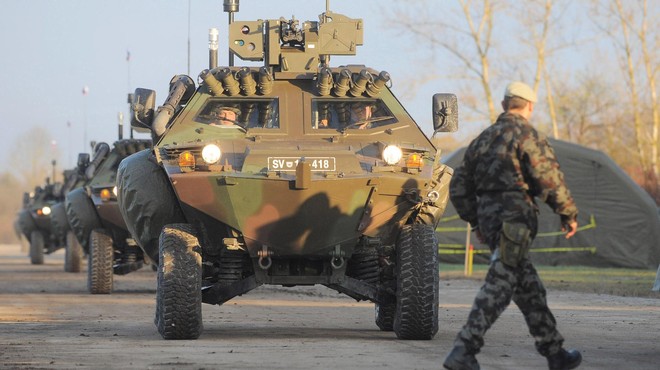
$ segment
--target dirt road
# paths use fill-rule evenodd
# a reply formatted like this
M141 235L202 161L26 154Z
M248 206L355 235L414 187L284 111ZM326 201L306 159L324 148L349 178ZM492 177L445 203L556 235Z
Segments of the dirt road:
M155 300L155 273L146 268L125 276L115 276L115 292L110 295L89 295L86 291L86 273L63 273L63 251L45 257L45 265L32 265L17 245L0 245L0 368L23 369L76 369L80 368L167 369L439 369L457 331L465 319L479 283L455 279L441 282L440 331L432 341L400 341L391 333L379 331L373 321L373 304L355 301L323 287L262 287L220 306L203 305L204 331L200 339L192 341L166 341L161 339L153 323ZM632 298L550 291L549 301L569 346L581 349L584 357L582 369L660 369L660 300ZM486 336L486 347L478 357L483 369L547 369L544 358L536 353L520 312L512 305Z

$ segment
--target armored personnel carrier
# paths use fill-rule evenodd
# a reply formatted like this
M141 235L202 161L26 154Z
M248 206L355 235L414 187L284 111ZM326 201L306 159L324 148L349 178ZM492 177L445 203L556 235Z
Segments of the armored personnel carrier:
M78 242L88 256L88 291L93 294L110 294L113 288L113 274L124 275L141 268L144 262L144 255L129 234L117 206L115 179L119 162L131 154L141 151L151 146L151 140L129 139L120 139L114 143L112 148L106 143L99 143L95 145L92 161L82 153L78 163L83 163L85 184L66 194L65 203L66 215L77 241L67 242L67 249L74 253Z
M49 178L47 178L44 187L37 186L33 193L24 193L23 208L18 215L18 224L21 231L29 243L29 255L32 264L44 264L44 254L49 254L63 247L65 242L59 233L53 232L52 220L53 216L53 207L58 203L62 201L61 190L61 183L51 183Z
M84 255L82 247L75 236L69 225L65 209L65 195L69 192L83 186L86 180L84 176L84 172L89 161L87 153L79 157L77 168L63 171L63 182L61 190L60 201L52 206L52 216L51 221L52 231L58 240L64 240L65 246L64 268L65 272L80 272L82 268L82 262Z
M117 180L119 208L130 231L149 258L158 260L157 299L155 324L164 339L196 339L203 330L201 303L220 305L263 284L288 286L321 284L356 299L374 301L377 327L404 339L432 339L438 330L438 254L434 227L444 211L452 170L440 163L440 153L392 93L389 73L358 65L331 67L330 55L354 55L363 41L363 22L327 10L315 21L276 19L251 21L232 21L239 1L225 1L225 11L229 12L229 53L247 61L264 61L260 68L233 66L217 66L216 33L210 33L210 68L201 72L199 87L186 75L175 76L170 82L170 94L156 110L154 90L136 89L131 124L151 129L155 148L130 156L120 163ZM433 97L433 119L435 132L455 131L458 126L456 96L439 93Z

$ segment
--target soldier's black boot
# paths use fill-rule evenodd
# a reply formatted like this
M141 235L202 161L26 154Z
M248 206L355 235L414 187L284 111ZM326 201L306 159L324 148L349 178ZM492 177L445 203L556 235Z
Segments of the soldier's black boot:
M582 358L581 353L576 350L571 350L567 351L564 349L560 349L559 353L547 357L548 362L549 370L568 370L573 369L579 366L581 362Z
M443 364L445 369L454 370L479 370L480 367L475 357L474 353L469 351L463 346L455 346L448 356L446 358Z

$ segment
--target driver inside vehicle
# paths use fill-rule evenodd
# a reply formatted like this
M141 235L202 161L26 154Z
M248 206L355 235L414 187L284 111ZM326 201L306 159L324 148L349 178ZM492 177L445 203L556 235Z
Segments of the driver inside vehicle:
M230 127L235 125L239 122L237 119L241 111L237 108L229 106L222 106L215 109L210 115L211 117L209 125L215 126L226 127Z
M361 103L354 103L351 107L350 111L351 125L359 129L366 129L371 127L371 123L370 121L372 117L373 109L371 105L360 102Z

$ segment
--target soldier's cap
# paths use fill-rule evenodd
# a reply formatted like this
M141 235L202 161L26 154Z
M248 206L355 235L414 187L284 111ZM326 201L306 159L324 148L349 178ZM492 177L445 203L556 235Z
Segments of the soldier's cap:
M512 82L506 87L504 95L506 99L506 97L519 97L533 103L537 103L537 96L531 87L524 83L516 81L517 82Z
M223 111L231 111L238 115L241 113L240 109L237 107L232 105L228 105L226 106L220 106L214 109L214 113L217 114L218 114Z
M351 108L352 110L356 111L369 107L373 110L375 108L375 104L374 104L370 102L359 102L351 104Z

